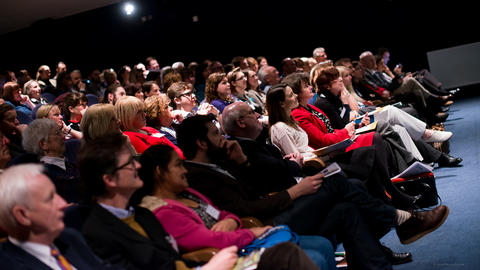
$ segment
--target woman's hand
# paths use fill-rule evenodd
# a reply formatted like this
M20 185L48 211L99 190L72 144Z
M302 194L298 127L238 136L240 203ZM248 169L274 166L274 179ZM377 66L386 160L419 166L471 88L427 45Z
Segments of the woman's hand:
M251 230L255 236L256 238L260 236L264 233L269 229L273 227L271 226L266 226L262 227L257 227L249 228L249 230Z
M183 114L182 115L181 111L177 110L173 110L171 113L171 116L175 122L176 121L177 123L181 123L184 119Z
M211 231L220 232L218 231L225 232L230 232L234 231L238 228L238 224L237 223L234 219L230 218L227 218L220 221L213 225L214 226L210 229Z
M197 110L197 114L204 115L206 115L210 113L215 114L213 115L218 116L219 112L219 110L212 105L208 103L204 103L200 104Z
M24 95L22 94L20 95L21 97L21 101L20 103L27 106L31 109L33 109L35 106L31 101L28 95Z
M210 259L207 264L203 265L200 270L231 270L234 266L238 259L238 255L237 254L238 250L237 246L231 246L221 250Z
M368 114L365 114L361 121L359 125L361 127L368 125L370 122L370 116L369 118Z
M363 103L365 106L373 106L374 105L373 102L372 102L368 100L364 100Z
M348 134L352 140L355 135L355 123L353 122L348 123L345 127L345 128L348 132Z

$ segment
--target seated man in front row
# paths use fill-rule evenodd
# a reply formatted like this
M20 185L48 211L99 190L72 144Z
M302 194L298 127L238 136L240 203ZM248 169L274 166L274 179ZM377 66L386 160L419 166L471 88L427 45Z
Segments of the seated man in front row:
M63 198L58 195L52 182L42 171L42 165L27 164L12 167L6 170L0 177L0 226L8 233L8 240L0 245L0 269L54 269L58 270L71 269L114 269L110 266L106 265L90 250L81 234L71 229L64 229L63 215L67 204Z

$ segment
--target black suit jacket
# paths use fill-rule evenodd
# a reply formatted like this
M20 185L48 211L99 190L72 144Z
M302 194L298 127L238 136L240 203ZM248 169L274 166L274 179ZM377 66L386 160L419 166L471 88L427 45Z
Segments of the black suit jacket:
M206 165L190 162L186 162L184 166L188 169L187 178L190 186L210 198L214 205L240 216L252 216L256 217L266 224L270 224L272 218L280 213L291 205L292 201L286 191L282 191L274 195L261 198L257 196L255 191L245 183L249 182L240 176L231 171L235 178L219 172Z
M94 252L101 258L115 265L120 265L128 269L175 269L175 260L179 260L177 252L172 247L168 239L168 235L156 218L149 210L139 207L135 207L135 219L143 228L149 237L148 239L139 234L122 221L101 206L96 203L92 208L89 216L83 226L82 231L88 243Z
M72 229L66 228L58 238L54 242L61 253L73 266L79 270L98 269L124 269L108 265L104 265L102 261L97 257L94 254L88 246L81 234ZM8 241L0 244L0 269L24 269L47 270L52 270L48 266L27 252Z
M241 138L231 137L231 139L237 140L241 146L243 151L248 158L251 164L250 169L254 172L255 178L251 178L245 179L250 186L254 187L257 194L264 195L273 192L278 192L289 188L297 183L292 175L299 176L304 176L301 167L295 162L283 159L283 158L279 150L274 145L263 144L253 140Z

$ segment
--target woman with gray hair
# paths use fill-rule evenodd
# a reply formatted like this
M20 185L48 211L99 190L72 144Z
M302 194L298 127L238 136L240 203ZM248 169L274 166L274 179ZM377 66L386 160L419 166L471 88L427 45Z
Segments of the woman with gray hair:
M28 95L30 99L31 102L35 105L43 104L47 104L49 102L48 101L41 97L41 88L38 82L34 80L30 80L24 84L23 89L23 94Z
M56 122L50 119L36 119L28 125L26 129L22 133L22 144L26 152L35 154L43 164L45 168L45 172L52 180L56 187L58 193L69 202L77 202L79 198L78 177L78 173L75 165L64 157L65 145L64 136Z

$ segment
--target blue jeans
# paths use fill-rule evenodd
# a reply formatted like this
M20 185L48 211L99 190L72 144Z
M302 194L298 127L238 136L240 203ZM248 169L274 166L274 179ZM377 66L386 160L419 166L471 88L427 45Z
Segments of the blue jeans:
M334 255L334 251L331 242L325 238L320 236L316 236L300 235L299 240L300 241L299 245L302 249L310 258L321 270L336 270L336 265Z

